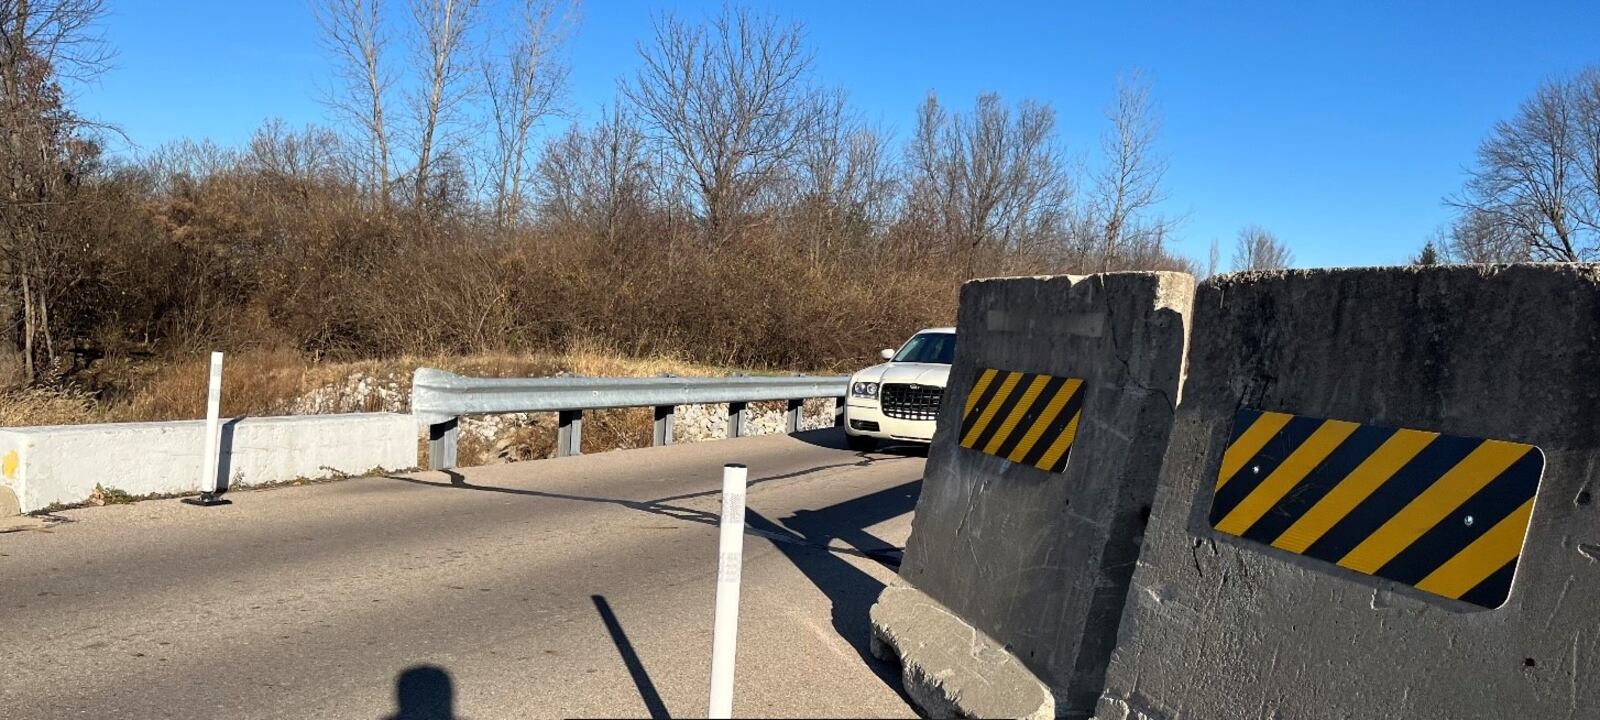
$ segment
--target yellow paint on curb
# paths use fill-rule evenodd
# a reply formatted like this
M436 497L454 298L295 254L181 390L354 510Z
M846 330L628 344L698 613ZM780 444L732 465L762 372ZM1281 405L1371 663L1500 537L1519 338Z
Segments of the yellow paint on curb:
M16 450L10 450L4 457L3 462L0 462L0 471L3 471L4 476L8 479L15 479L15 473L19 463L18 454Z

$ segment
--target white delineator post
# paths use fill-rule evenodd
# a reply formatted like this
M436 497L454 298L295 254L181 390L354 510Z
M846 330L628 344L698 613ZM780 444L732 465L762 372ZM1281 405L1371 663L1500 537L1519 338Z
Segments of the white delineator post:
M747 468L741 464L729 464L724 467L713 646L708 718L715 719L732 718L732 713L743 540L744 535Z
M218 480L220 405L223 353L215 350L211 355L209 374L209 386L207 400L207 418L202 450L202 461L199 473L199 488L202 494L197 498L184 498L183 503L206 506L226 504L231 502L221 498L217 488Z

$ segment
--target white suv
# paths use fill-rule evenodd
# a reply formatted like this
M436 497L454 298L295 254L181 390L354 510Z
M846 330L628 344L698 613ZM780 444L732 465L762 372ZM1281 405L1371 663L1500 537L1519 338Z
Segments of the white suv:
M897 351L886 349L881 352L885 363L861 370L851 378L850 393L845 410L845 430L850 447L858 451L871 450L881 440L910 441L924 443L931 441L940 404L954 357L956 336L954 328L929 328L918 332Z

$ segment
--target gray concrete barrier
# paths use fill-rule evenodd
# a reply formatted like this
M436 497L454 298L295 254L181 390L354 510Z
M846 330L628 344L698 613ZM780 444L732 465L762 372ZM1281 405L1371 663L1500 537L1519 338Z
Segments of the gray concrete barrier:
M192 493L198 490L205 420L10 428L0 430L0 517L11 511L31 512L59 504L85 502L98 486L135 495ZM386 413L351 414L224 419L220 433L219 477L223 487L361 473L380 467L392 470L416 467L418 452L416 423L409 415Z
M1098 696L1139 544L1180 387L1193 277L1174 273L1116 273L1090 276L983 280L965 284L960 302L957 355L941 410L900 578L872 609L875 653L900 660L908 693L928 714L997 717L1087 717Z
M1592 499L1600 461L1600 270L1593 266L1520 266L1325 270L1235 274L1209 280L1198 288L1184 395L1097 715L1103 719L1600 718L1600 513Z

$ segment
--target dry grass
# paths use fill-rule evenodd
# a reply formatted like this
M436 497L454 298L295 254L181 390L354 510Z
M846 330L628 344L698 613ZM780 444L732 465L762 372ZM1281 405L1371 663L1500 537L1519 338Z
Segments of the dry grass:
M490 377L547 376L564 373L594 377L709 376L730 374L734 370L667 358L634 359L603 347L587 346L564 353L496 354L397 358L348 362L318 362L291 351L256 350L228 354L224 361L223 416L260 416L324 412L407 411L412 370L423 365L468 375ZM152 366L117 367L110 371L119 377L111 400L99 401L84 391L33 388L0 390L0 427L194 419L204 417L208 357L195 357ZM494 438L464 434L458 453L463 465L547 457L554 448L554 418L541 416L528 423L507 427ZM585 418L583 442L585 453L649 445L653 420L648 408L594 411ZM307 398L316 398L315 406L308 406Z
M0 426L9 427L82 424L106 421L105 412L97 405L92 397L84 393L58 389L36 388L23 388L0 392Z
M296 402L319 389L329 396L330 411L384 411L383 400L370 387L365 391L348 385L351 378L365 377L381 383L390 380L408 396L411 374L419 366L433 367L468 375L487 377L535 377L566 373L597 377L645 377L668 373L683 376L706 376L728 374L730 370L665 358L633 359L599 348L585 348L566 353L494 354L447 357L405 356L393 359L346 362L313 362L296 353L281 351L249 351L225 357L222 412L226 416L296 414ZM103 410L107 415L120 421L168 420L204 417L208 358L196 358L165 365L125 400Z

